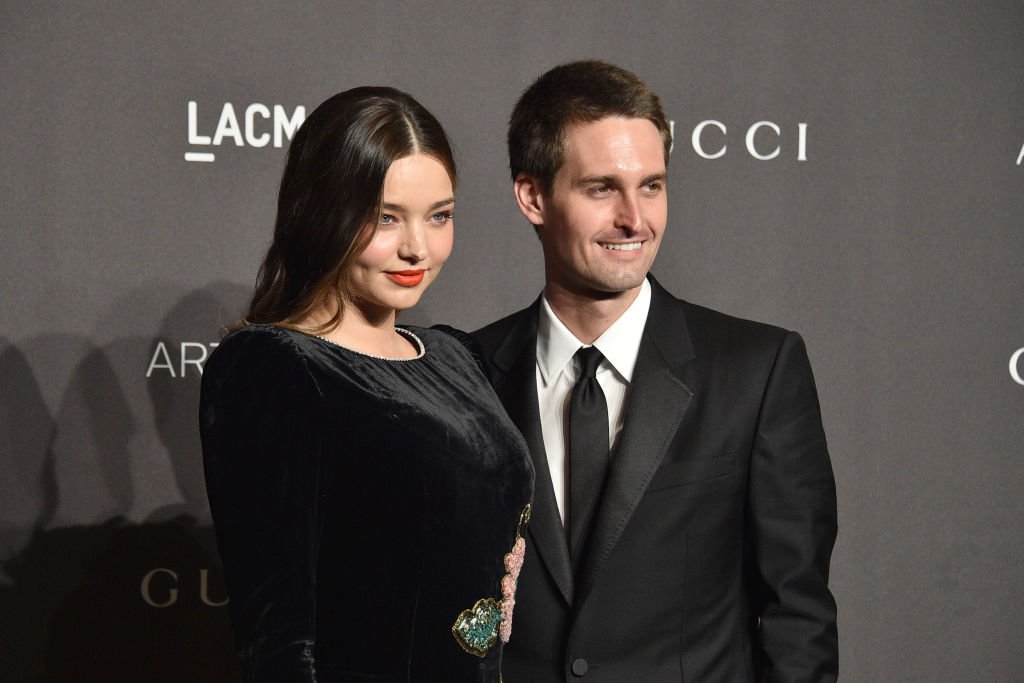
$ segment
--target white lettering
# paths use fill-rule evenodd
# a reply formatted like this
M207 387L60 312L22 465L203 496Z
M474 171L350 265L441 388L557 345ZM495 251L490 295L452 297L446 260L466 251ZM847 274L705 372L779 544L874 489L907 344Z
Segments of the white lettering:
M717 152L712 154L705 151L701 142L701 137L705 128L709 126L713 126L719 129L724 136L727 132L727 128L723 123L713 120L705 120L696 125L692 133L691 140L694 151L700 156L706 159L716 159L725 155L727 150L727 145L723 143L721 149Z
M194 366L201 376L205 362L209 356L210 350L220 345L216 342L205 344L194 342L181 342L179 346L180 355L177 363L171 359L167 343L160 340L157 344L146 372L146 378L151 377L156 370L164 370L173 378L187 378L187 366ZM195 349L199 352L189 352ZM174 372L177 367L178 373Z
M245 115L245 138L249 145L256 147L263 147L267 145L270 139L270 134L265 132L258 136L254 136L255 125L254 118L257 113L263 118L269 120L270 118L270 111L265 105L258 103L253 103L246 108Z
M806 161L807 159L806 153L807 137L807 123L798 123L798 152L797 161Z
M229 601L228 598L218 602L210 599L209 594L209 577L208 579L209 570L204 568L200 570L200 597L203 603L212 607L218 607L226 605Z
M171 377L175 377L174 368L169 357L165 343L161 341L157 345L146 373L146 378L150 377L154 369L165 369L170 373ZM163 362L158 363L162 355Z
M746 147L751 156L760 160L770 160L779 156L781 150L781 146L777 146L773 151L765 155L758 153L754 145L755 136L758 130L763 127L770 127L778 137L781 133L779 126L769 121L759 121L751 126L748 130L745 137Z
M1009 366L1009 371L1012 379L1017 383L1024 386L1024 377L1022 377L1020 370L1020 360L1023 355L1024 357L1024 346L1013 353L1010 359Z
M301 125L306 116L305 107L301 106L296 107L291 118L288 117L284 108L280 105L274 105L274 146L280 148L283 144L283 140L285 136L290 140Z
M1016 163L1019 167L1022 163L1024 163L1024 145L1022 145L1022 147L1017 159Z
M195 365L200 375L202 375L203 369L203 364L208 356L208 352L204 344L193 342L182 342L180 346L181 355L180 356L180 376L185 378L187 365ZM187 348L198 349L201 353L200 358L188 358Z
M240 147L244 145L242 134L233 106L229 103L225 103L213 138L212 145L221 145L224 137L228 136L232 137L236 145Z
M268 105L256 102L245 107L241 126L235 107L230 103L224 104L213 136L199 134L198 105L196 101L188 101L188 140L191 145L222 145L226 139L232 140L237 147L249 146L259 148L268 146L273 138L274 146L280 148L293 137L305 120L306 110L304 106L296 106L290 115L282 105ZM185 153L185 160L211 162L216 158L212 153L191 151Z
M209 136L202 135L198 135L197 131L198 127L197 120L197 103L194 101L188 101L188 136L189 144L202 145L208 145L212 142Z
M153 607L161 608L168 607L176 602L178 597L178 589L175 587L178 580L178 576L174 571L164 568L158 568L150 571L143 578L140 586L140 590L143 600L148 604ZM167 599L161 602L154 601L150 591L150 586L153 578L160 573L168 574L172 578L174 582L169 590Z

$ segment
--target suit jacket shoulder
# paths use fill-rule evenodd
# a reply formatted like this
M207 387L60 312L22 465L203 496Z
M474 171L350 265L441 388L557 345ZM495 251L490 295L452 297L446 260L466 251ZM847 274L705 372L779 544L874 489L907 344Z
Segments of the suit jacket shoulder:
M677 368L695 358L701 366L732 362L738 359L773 357L788 336L798 336L780 327L736 317L674 297L651 276L652 290L651 306L644 335L659 352L666 365Z
M738 317L676 298L685 315L694 349L698 357L734 352L745 353L777 348L786 336L793 333L781 327Z
M506 316L469 334L477 344L485 366L485 372L495 384L500 382L500 378L522 351L525 344L536 344L537 314L540 301L539 297L530 306Z

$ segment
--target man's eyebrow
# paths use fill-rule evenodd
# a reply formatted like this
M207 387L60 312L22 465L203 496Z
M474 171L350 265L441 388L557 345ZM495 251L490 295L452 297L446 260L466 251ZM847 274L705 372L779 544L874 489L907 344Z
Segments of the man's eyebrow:
M589 176L578 178L573 185L579 186L594 185L615 185L618 180L616 176L608 175L602 176ZM647 175L641 179L640 185L645 185L657 181L664 181L667 177L667 171L663 171L658 173Z
M610 185L615 183L615 176L606 175L604 176L589 176L578 178L573 185L579 186L596 184L603 185Z
M447 198L434 203L428 207L428 211L432 211L454 203L454 198L452 197ZM400 212L405 211L405 207L399 204L387 203L386 202L381 204L381 209L386 210Z

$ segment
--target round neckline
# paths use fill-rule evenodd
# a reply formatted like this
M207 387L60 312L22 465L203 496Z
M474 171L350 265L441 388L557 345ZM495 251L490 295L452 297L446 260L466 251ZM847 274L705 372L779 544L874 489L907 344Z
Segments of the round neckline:
M405 362L417 360L424 357L426 351L425 346L420 338L408 329L396 326L395 331L409 338L419 350L418 354L414 357L406 358L389 357L362 352L343 345L337 342L320 335L308 335L314 337L333 346L357 355L390 362Z

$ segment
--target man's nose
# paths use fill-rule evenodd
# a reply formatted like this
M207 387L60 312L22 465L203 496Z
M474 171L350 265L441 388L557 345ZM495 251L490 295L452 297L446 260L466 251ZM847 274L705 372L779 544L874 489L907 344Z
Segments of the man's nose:
M621 194L618 203L616 215L616 227L634 231L639 230L642 223L638 198L635 194L626 192Z

